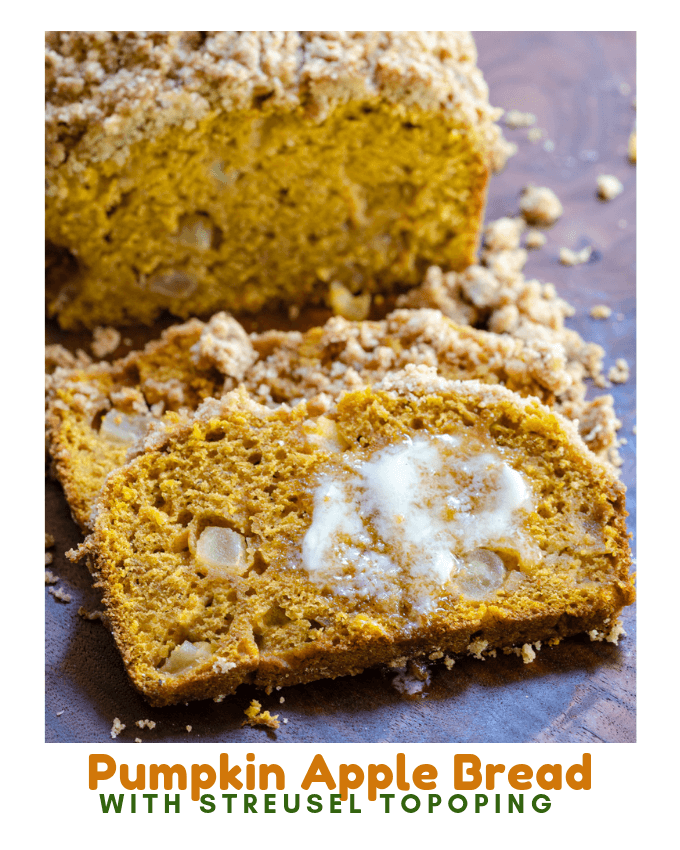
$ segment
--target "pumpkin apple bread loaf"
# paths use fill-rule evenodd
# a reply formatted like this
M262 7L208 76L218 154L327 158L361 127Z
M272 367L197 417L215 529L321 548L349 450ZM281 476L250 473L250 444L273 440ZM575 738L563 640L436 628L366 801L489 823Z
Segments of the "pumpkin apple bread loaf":
M400 310L377 322L350 322L337 317L305 333L272 331L248 336L237 321L225 314L216 314L207 324L195 319L165 331L160 339L114 363L100 363L57 370L51 375L48 408L48 439L55 473L63 485L73 516L86 529L93 504L107 474L125 461L130 449L154 423L172 424L194 412L203 399L220 396L242 382L256 400L269 406L312 398L320 410L342 391L371 384L412 362L435 366L444 377L458 379L476 378L488 383L501 383L524 395L535 395L545 403L558 406L574 392L561 347L539 343L531 344L457 325L434 310Z
M501 112L490 107L471 34L463 32L83 32L47 32L46 43L46 235L48 243L48 310L66 328L152 320L164 309L184 318L222 310L255 312L266 306L322 301L333 281L365 294L418 283L431 262L459 270L474 262L490 170L501 167L510 149L495 122Z
M139 457L109 476L100 495L94 531L81 548L101 588L113 631L132 682L153 705L226 695L245 682L268 688L357 673L371 665L396 662L435 652L463 653L471 645L492 648L557 639L583 631L609 630L621 608L633 600L623 486L585 446L573 425L534 399L525 399L503 387L444 380L432 368L411 366L371 388L349 392L319 415L306 403L273 409L255 403L242 388L202 405L193 421L161 434Z

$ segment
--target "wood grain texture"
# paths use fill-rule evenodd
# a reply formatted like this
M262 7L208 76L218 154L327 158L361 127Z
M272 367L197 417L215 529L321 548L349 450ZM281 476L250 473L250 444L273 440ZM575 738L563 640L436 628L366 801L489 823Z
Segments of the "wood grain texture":
M175 742L458 742L631 742L635 740L635 608L625 611L624 624L628 635L617 647L580 638L540 652L529 666L513 655L488 660L462 659L450 671L436 666L427 698L402 699L391 686L392 674L377 669L355 677L284 689L285 703L279 706L279 692L267 697L249 687L218 704L210 702L152 710L130 687L111 637L98 621L89 622L77 616L78 606L97 609L99 600L84 566L70 564L61 554L80 540L58 485L46 482L46 526L57 539L53 570L74 600L65 605L46 593L46 742L110 742L111 721L117 716L127 727L116 741ZM630 382L612 388L624 438L622 479L627 484L631 532L635 531L635 272L635 170L626 159L628 136L634 124L635 34L626 32L475 33L493 104L533 112L546 137L537 143L528 141L526 128L506 131L520 148L503 173L492 180L486 218L516 214L519 191L528 183L551 186L562 200L566 214L549 232L546 247L530 254L526 276L554 282L560 294L577 307L570 326L607 349L607 365L624 356L632 367ZM244 710L256 695L269 710L290 720L275 733L241 726ZM624 194L604 204L595 197L596 178L602 173L616 174L624 183ZM589 264L570 268L558 264L559 247L579 248L592 244L594 252ZM86 345L90 335L66 335L50 323L47 338L73 347ZM613 307L613 317L602 322L589 318L590 308L600 302ZM133 328L123 333L137 345L159 332ZM326 313L317 310L300 318L302 327L324 320ZM133 724L144 717L157 721L155 730L140 730ZM259 326L288 325L281 317L267 317Z

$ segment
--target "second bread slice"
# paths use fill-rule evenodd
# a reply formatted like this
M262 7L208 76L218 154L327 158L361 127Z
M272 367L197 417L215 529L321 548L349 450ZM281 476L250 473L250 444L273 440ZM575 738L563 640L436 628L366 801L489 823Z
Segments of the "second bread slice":
M361 672L366 667L438 652L464 653L471 643L488 648L551 640L594 629L609 630L621 608L633 601L623 487L582 442L574 426L533 399L524 399L502 387L441 379L427 367L411 367L372 388L347 393L321 416L313 416L304 402L293 409L258 406L241 390L203 405L193 423L158 436L156 445L108 478L99 500L95 528L82 549L102 588L114 635L133 683L154 705L221 696L247 682L268 688Z

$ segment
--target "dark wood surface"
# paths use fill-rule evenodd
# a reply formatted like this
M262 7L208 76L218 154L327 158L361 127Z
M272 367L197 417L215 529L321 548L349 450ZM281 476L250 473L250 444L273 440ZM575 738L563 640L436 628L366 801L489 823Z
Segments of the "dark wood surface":
M53 570L74 599L68 605L46 594L46 742L112 742L109 733L114 716L128 726L116 741L199 742L631 742L635 740L635 606L623 613L627 635L618 646L577 638L541 652L529 666L514 656L488 660L460 659L451 671L435 666L428 695L404 700L391 686L392 675L378 669L359 676L292 687L268 696L246 686L218 705L212 701L152 710L130 687L111 637L101 623L84 621L77 614L79 605L95 610L100 602L84 566L70 564L62 554L81 540L57 484L46 482L46 527L57 539ZM630 382L612 388L624 438L622 478L628 488L629 529L635 531L635 244L635 170L626 159L628 136L634 124L635 34L627 32L545 33L475 33L482 67L495 105L534 112L545 135L541 142L529 142L526 129L507 130L507 136L518 143L519 152L491 185L486 218L516 214L518 193L528 183L551 186L561 198L566 214L549 233L546 247L530 255L526 275L555 283L559 293L577 307L570 326L607 349L607 365L624 356L632 366ZM290 721L275 733L241 726L244 710L253 698ZM618 199L604 204L595 198L596 178L606 172L620 177L626 190ZM559 247L581 248L589 244L595 249L589 264L570 268L558 264ZM63 334L50 323L47 338L74 347L90 337ZM614 308L612 318L599 322L589 317L590 307L601 302ZM148 329L131 329L127 335L137 344L150 336ZM155 730L139 730L133 723L145 717L157 721ZM302 319L307 325L325 318L318 310ZM267 324L287 324L273 317Z

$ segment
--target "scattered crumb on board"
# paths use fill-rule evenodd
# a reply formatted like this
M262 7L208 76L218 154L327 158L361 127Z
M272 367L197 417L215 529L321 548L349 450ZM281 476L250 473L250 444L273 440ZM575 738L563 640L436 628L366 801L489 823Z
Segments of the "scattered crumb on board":
M560 248L559 257L560 263L567 266L573 266L587 263L591 256L593 250L591 246L587 246L579 251L575 251L565 247Z
M615 175L600 175L597 179L597 193L599 198L606 201L612 200L620 195L623 191L624 187L621 181Z
M118 717L114 717L110 733L111 738L115 739L126 727L120 720Z
M278 715L271 715L268 710L263 712L261 703L253 699L248 707L244 712L247 718L242 725L261 726L268 727L275 730L279 728Z
M554 191L547 187L538 187L529 184L522 192L520 199L520 211L528 223L541 227L548 227L554 224L563 214L563 206Z
M610 368L607 374L608 381L618 384L624 384L629 380L630 374L630 366L624 358L619 358L615 361L615 365Z
M603 304L599 304L592 307L590 311L590 316L595 319L606 319L610 317L612 313L612 309L608 306Z

